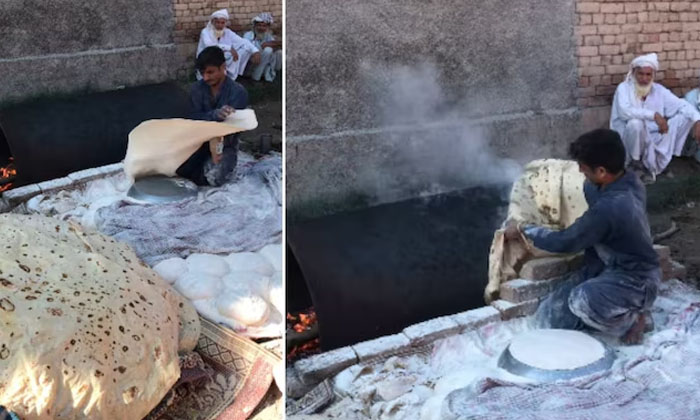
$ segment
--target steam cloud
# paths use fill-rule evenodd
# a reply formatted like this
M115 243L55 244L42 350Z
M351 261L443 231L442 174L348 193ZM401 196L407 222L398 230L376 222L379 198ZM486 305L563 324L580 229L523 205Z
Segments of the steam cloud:
M386 128L387 148L376 151L384 155L375 162L367 162L363 176L363 183L367 192L373 196L377 203L391 202L417 196L427 196L477 186L511 184L521 172L521 166L514 160L498 157L488 144L485 128L471 123L466 116L475 114L478 104L456 105L449 103L437 77L439 73L433 65L426 64L414 66L385 66L363 63L361 69L367 89L374 96L379 126Z

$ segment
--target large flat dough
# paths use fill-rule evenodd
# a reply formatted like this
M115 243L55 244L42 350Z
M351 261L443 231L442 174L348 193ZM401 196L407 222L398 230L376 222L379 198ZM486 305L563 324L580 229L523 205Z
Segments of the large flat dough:
M238 110L232 114L223 122L199 121L184 119L172 119L150 120L144 121L130 132L127 150L124 162L124 169L127 176L132 180L143 176L160 174L173 177L177 168L184 162L204 143L211 139L257 128L257 121L253 109Z
M511 355L520 362L533 367L549 370L573 370L587 365L597 361L604 357L605 350L602 344L597 340L584 333L576 331L556 329L543 329L526 332L516 337L512 340L509 348Z

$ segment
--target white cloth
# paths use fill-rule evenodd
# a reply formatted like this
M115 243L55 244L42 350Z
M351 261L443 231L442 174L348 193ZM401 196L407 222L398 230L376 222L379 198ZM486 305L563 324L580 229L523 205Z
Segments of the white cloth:
M222 18L227 20L228 22L229 18L229 14L227 10L226 9L222 9L218 10L211 14L210 21L216 18Z
M700 113L690 104L675 95L665 87L657 83L653 83L651 90L644 101L636 96L634 79L623 81L617 88L613 101L610 128L618 132L621 136L627 152L627 162L640 160L647 169L654 175L661 173L669 163L673 156L680 156L682 150L689 132L695 122L700 120ZM653 118L657 112L669 121L669 131L665 134L659 133L659 128Z
M659 63L658 58L656 53L649 54L637 57L630 63L630 67L627 75L626 80L632 80L633 72L635 68L646 67L652 67L655 72L659 70Z
M210 21L205 28L201 31L197 52L197 57L206 48L212 46L217 46L223 50L226 59L227 75L233 80L243 73L250 58L254 54L259 51L257 47L249 41L239 36L229 29L225 28L222 36L217 38L214 26ZM233 49L238 53L238 59L234 60L230 50ZM197 78L201 81L201 75L197 71ZM221 11L215 12L213 16Z
M277 71L281 70L283 61L282 49L275 50L270 47L262 48L262 43L276 40L275 37L269 32L262 38L256 38L254 31L249 31L244 34L244 38L254 44L258 49L262 51L261 56L261 62L257 65L251 65L251 69L247 69L250 73L252 79L259 80L264 77L266 81L270 82L274 80Z
M263 12L256 16L252 19L253 24L257 23L258 22L267 23L271 25L275 22L271 14L267 12Z

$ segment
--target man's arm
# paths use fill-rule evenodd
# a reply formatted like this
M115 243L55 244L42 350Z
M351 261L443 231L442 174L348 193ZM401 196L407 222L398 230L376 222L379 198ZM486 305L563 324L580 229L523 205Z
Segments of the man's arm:
M599 210L595 208L590 208L586 212L569 227L565 229L557 231L548 228L535 226L527 226L523 228L523 234L532 241L535 247L547 251L557 253L572 253L579 252L592 246L600 242L608 232L610 228L610 223L607 217Z
M613 107L617 107L618 113L621 119L628 121L632 119L636 119L654 121L655 111L636 106L632 101L633 92L629 92L630 87L627 82L622 82L616 90L613 101Z
M190 119L209 121L222 121L230 114L234 111L232 106L225 106L221 108L210 110L206 110L204 103L208 100L203 90L196 84L191 89L190 97L191 101L190 108ZM247 92L246 94L246 103L247 101Z

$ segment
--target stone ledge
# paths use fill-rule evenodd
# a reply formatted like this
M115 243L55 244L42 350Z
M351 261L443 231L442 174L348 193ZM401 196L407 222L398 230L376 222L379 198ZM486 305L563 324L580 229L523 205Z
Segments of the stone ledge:
M525 263L520 270L519 275L522 279L531 280L546 280L563 275L570 270L570 259L567 257L545 257L530 260Z
M551 288L551 281L536 281L524 279L514 279L501 284L500 290L500 298L513 303L519 303L541 297L550 292Z
M68 177L63 177L37 183L37 185L43 194L54 192L58 190L66 189L74 185L76 183Z
M457 333L461 330L460 325L449 316L443 316L412 325L404 329L403 332L410 340L412 346L421 346L443 337Z
M491 303L492 306L500 312L501 320L506 321L514 318L526 316L534 314L539 305L539 299L534 299L519 303L512 303L501 299Z
M2 197L7 202L10 207L14 207L24 202L41 193L41 189L39 188L38 184L31 184L16 188L3 192Z
M347 346L297 361L294 366L302 383L306 385L314 385L338 373L344 369L358 362L358 356L351 347Z
M411 346L411 341L404 333L399 333L393 335L385 336L355 344L351 346L357 355L360 363L373 359L389 356L407 349Z
M499 321L501 318L499 311L491 306L486 306L452 315L449 317L458 324L462 331L468 331L475 330L489 323Z

